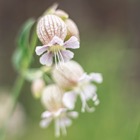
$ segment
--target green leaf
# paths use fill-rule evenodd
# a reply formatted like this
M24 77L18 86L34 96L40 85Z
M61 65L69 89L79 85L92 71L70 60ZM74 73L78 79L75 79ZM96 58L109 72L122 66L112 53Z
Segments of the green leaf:
M32 49L30 48L31 46L29 45L33 42L30 42L31 30L35 22L35 20L33 19L29 19L22 27L17 39L17 46L18 44L17 48L14 53L12 61L15 69L19 71L20 70L22 69L27 62ZM33 32L35 32L34 30Z
M17 41L18 47L22 48L20 49L25 49L29 44L29 38L31 29L35 22L35 20L34 19L30 19L27 21L26 22L22 27L20 33L19 31L19 36Z
M35 68L37 69L33 68L35 69L30 69L25 71L24 75L25 79L29 81L33 81L34 80L42 77L43 75L43 71L40 71L42 70Z

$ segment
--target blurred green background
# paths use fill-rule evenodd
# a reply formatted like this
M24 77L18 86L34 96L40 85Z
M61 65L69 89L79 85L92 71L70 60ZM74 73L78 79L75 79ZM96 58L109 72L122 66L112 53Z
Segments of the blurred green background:
M0 86L7 88L12 87L14 79L15 79L17 74L14 70L11 63L11 58L15 48L15 39L21 25L30 17L38 17L54 2L60 2L60 8L65 10L69 13L71 18L77 23L80 31L81 41L81 47L79 50L75 50L75 60L81 64L88 73L93 72L100 72L103 74L104 82L100 85L98 85L98 93L100 101L100 104L94 113L89 113L80 114L79 119L73 121L73 125L68 130L68 136L57 138L64 140L109 140L140 140L140 94L139 90L140 80L140 62L139 64L140 56L140 19L139 15L140 11L140 2L137 0L93 0L95 1L87 0L61 0L57 1L51 0L14 0L8 1L4 0L0 0L0 75ZM44 110L39 101L36 100L32 97L30 89L30 84L27 82L24 86L21 94L19 100L24 106L27 118L27 123L26 121L27 128L22 136L12 138L8 135L6 140L51 140L55 139L54 134L53 124L47 129L42 129L39 127L40 115ZM40 66L39 65L37 56L36 66ZM77 103L77 111L81 106Z

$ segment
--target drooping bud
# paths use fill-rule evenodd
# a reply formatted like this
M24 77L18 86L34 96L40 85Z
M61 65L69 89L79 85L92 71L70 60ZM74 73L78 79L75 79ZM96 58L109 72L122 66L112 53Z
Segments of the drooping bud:
M73 61L70 61L61 65L60 63L61 67L61 69L57 69L55 66L52 72L52 76L55 82L61 87L68 89L72 87L77 86L79 78L82 76L84 72L83 69L77 62Z
M58 16L63 20L65 20L69 18L69 15L64 11L60 9L57 10L53 13Z
M38 37L43 44L46 45L52 41L52 39L56 36L63 40L64 40L67 34L67 30L66 25L62 19L57 16L53 15L47 15L42 17L41 17L38 22L37 27L37 33Z
M74 36L78 38L79 39L80 39L79 35L79 31L77 26L73 20L71 19L67 19L66 21L65 19L65 23L67 26L67 35L66 39L68 39L72 36Z
M53 84L48 86L43 90L42 98L41 99L42 103L46 109L50 110L49 111L55 112L64 106L62 104L62 99L63 93L62 89L60 89L57 85Z
M45 81L44 83L43 79L39 78L41 79L38 79L34 80L31 86L31 90L34 97L36 98L40 98L42 91L43 90L45 86Z
M89 108L87 101L92 100L96 106L97 105L99 104L99 101L97 97L97 92L96 94L97 89L95 85L90 82L93 82L100 83L104 80L102 80L102 75L99 73L93 73L89 74L85 73L81 66L76 62L74 61L70 61L64 64L58 64L61 65L61 69L58 69L54 68L52 74L52 76L54 80L58 85L66 90L68 90L68 92L64 94L63 101L63 103L67 105L70 109L72 107L73 109L73 106L71 106L71 102L75 102L76 100L77 95L79 95L81 99L82 105L81 111L84 112L85 112L85 110L89 112L93 112L95 110L94 107Z

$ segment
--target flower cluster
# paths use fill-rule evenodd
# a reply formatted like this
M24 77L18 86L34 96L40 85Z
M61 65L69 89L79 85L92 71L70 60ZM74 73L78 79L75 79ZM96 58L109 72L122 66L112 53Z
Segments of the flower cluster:
M39 19L37 26L37 34L40 41L42 42L43 46L37 46L36 49L36 54L40 56L41 55L40 59L40 63L44 65L51 66L53 63L53 57L56 64L57 64L60 62L66 62L73 58L74 54L69 50L66 49L76 49L80 47L78 37L79 39L79 33L78 29L76 25L72 20L68 18L68 14L67 14L61 10L57 10L53 8L52 12L47 14ZM65 17L67 18L62 18Z
M66 128L72 124L72 119L76 119L78 116L78 112L74 110L79 96L81 100L81 112L92 112L95 110L95 106L99 105L99 100L97 94L97 88L94 83L102 83L103 79L101 73L93 73L87 74L83 69L81 65L75 61L71 60L74 55L69 49L78 49L80 46L79 32L77 27L73 20L70 19L68 14L62 10L58 9L57 10L57 6L53 6L38 20L37 27L37 35L40 41L44 45L36 47L36 54L40 56L40 63L45 66L40 67L42 68L37 69L32 79L32 83L31 90L35 98L40 98L41 102L45 109L41 116L42 119L40 123L41 128L48 127L51 122L54 121L55 127L55 135L60 136L61 131L64 136L67 133ZM90 99L94 104L90 107L88 103Z

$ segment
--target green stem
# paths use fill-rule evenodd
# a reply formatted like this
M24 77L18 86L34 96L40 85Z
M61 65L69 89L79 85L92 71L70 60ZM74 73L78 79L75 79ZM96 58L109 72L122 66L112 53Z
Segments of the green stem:
M140 123L139 123L136 133L135 140L140 140Z
M6 130L8 123L9 120L15 109L17 102L18 98L20 94L25 81L24 75L21 73L20 73L16 80L12 91L13 105L11 111L7 120L4 125L4 126L0 131L0 140L5 140L6 136ZM31 48L30 51L30 53L28 61L24 66L23 69L23 71L25 71L29 68L32 61L33 56L34 52L34 48L35 48L37 42L37 38L36 33L33 33L32 40L31 38L31 43L29 47Z

